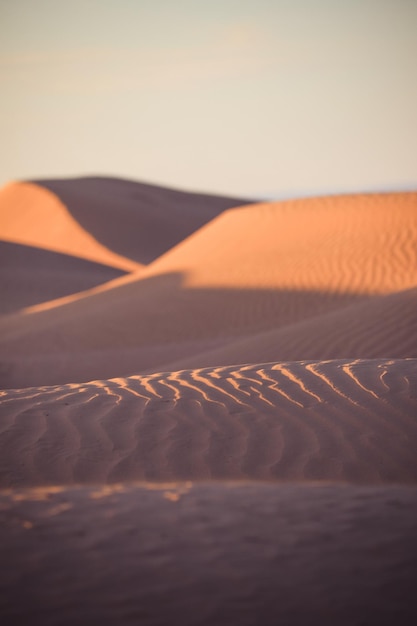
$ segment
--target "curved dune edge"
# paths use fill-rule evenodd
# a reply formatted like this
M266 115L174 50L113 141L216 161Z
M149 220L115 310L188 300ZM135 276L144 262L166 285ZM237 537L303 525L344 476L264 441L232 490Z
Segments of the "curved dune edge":
M33 181L42 189L49 190L65 204L78 223L111 250L141 264L147 265L159 257L223 211L233 207L251 204L254 200L189 191L110 176L88 176L86 177L55 179L44 179Z
M401 486L368 487L329 485L209 484L147 485L22 489L0 492L2 566L0 570L0 612L9 624L164 624L232 626L325 624L378 626L415 623L417 612L415 582L417 575L417 540L415 530L417 515L417 488Z
M223 211L232 207L250 204L250 200L181 191L133 181L107 177L85 177L79 178L12 182L0 189L0 239L69 254L111 266L126 271L135 271L148 264Z
M142 269L143 265L116 253L104 246L98 241L74 219L68 209L54 193L33 183L23 182L14 182L4 187L0 193L0 211L1 221L0 238L6 241L37 247L74 256L106 265L128 272Z
M193 288L268 289L325 292L344 294L372 295L385 294L415 286L417 278L417 193L411 192L384 193L369 193L315 197L253 204L226 211L153 262L148 274L185 273L187 286Z
M1 393L0 474L2 487L54 484L93 483L112 483L142 480L152 481L234 479L301 481L333 480L360 483L417 483L417 395L417 359L400 360L310 361L200 369L66 385L5 391Z
M161 256L138 274L123 277L74 297L48 303L0 320L0 384L4 387L18 387L112 378L147 371L173 370L224 364L307 359L348 358L417 357L417 342L415 306L417 275L417 193L363 194L260 204L225 211ZM124 351L136 348L138 353L136 366L113 364L113 360L102 358L100 353ZM200 359L198 348L187 353L184 344L193 341L206 344ZM152 346L158 350L158 359L149 358ZM177 355L171 348L175 344L182 346ZM81 373L74 379L74 371L78 366ZM217 351L219 340L225 345ZM27 363L35 359L36 368Z

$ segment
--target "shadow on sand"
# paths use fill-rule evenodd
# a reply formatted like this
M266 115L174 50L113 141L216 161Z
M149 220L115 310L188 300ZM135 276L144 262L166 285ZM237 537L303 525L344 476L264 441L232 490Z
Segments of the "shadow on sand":
M187 192L115 178L99 177L88 177L73 179L36 180L30 182L46 189L55 194L66 207L76 221L97 240L112 251L142 264L148 264L190 235L208 222L227 209L253 203L253 200L232 198Z

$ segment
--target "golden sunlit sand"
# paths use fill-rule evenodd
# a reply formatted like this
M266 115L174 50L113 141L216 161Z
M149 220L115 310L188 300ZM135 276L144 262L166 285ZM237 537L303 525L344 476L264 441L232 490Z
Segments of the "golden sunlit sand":
M227 210L141 270L82 293L27 308L0 320L0 363L4 388L85 381L155 371L267 361L342 358L416 357L417 349L414 287L417 283L417 195L412 193L329 197L254 205ZM147 234L157 239L158 230Z
M251 204L243 200L188 193L116 179L89 178L10 184L0 192L1 282L4 302L0 314L0 514L6 529L1 541L4 554L0 588L5 590L3 611L16 623L243 624L390 624L417 616L412 582L417 575L417 208L417 193L362 194ZM34 587L25 608L14 601L29 579Z

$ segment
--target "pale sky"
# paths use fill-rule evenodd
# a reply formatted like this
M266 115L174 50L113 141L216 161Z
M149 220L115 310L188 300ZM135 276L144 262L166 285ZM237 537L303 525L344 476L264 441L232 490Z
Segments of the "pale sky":
M12 179L90 175L113 175L188 189L260 197L282 197L320 193L388 189L417 188L417 0L0 0L0 185Z

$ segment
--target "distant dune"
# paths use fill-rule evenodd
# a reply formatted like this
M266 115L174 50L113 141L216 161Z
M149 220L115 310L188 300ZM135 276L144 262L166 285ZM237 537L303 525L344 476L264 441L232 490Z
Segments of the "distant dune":
M249 201L244 200L177 191L130 181L99 177L62 180L45 180L10 183L0 193L0 287L7 303L2 304L0 313L5 313L78 292L108 281L126 272L136 272L224 210ZM80 259L91 261L90 267Z
M85 230L109 250L142 265L147 265L223 211L252 202L248 199L227 197L189 192L132 181L106 177L85 177L76 179L66 179L40 180L34 181L38 188L50 192L63 203L73 218Z
M417 283L417 193L329 197L254 205L227 211L140 271L112 281L101 287L0 320L1 379L4 387L14 387L84 381L165 369L286 360L390 357L393 348L397 357L417 357L415 292L411 290Z
M125 271L132 271L142 266L132 260L117 254L104 246L90 233L86 230L73 217L68 207L62 203L58 196L38 184L16 182L7 186L0 192L0 206L1 228L0 234L3 241L32 246L82 258L112 266Z
M110 178L83 178L13 183L0 190L0 518L5 531L1 533L0 614L6 623L49 624L293 624L410 624L417 621L415 586L417 569L417 193L358 194L256 204Z

